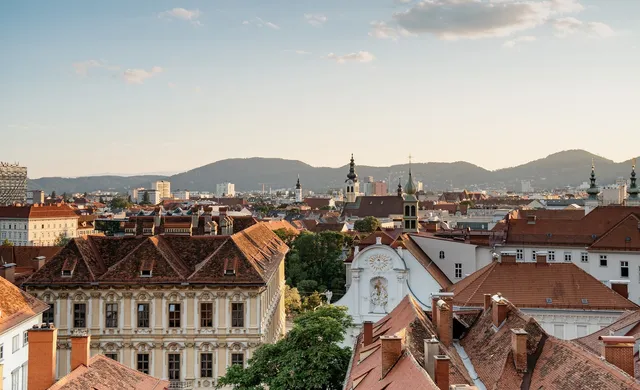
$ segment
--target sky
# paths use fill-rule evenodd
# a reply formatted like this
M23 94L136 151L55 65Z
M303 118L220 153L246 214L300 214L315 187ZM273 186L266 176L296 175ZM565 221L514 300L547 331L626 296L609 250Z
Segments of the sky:
M61 1L3 0L0 7L0 161L17 162L28 167L30 177L55 176L70 177L103 173L180 172L227 158L261 156L301 160L313 166L344 166L353 152L358 164L380 166L407 162L410 154L415 162L465 160L488 169L513 166L566 149L583 149L619 162L637 155L640 133L640 0L214 0Z

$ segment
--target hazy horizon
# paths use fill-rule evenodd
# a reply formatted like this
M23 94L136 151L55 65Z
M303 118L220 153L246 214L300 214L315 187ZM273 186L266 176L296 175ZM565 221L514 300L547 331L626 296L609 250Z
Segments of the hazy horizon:
M78 177L103 172L181 172L227 158L272 157L299 160L313 166L343 167L353 152L359 165L380 166L404 164L411 153L414 162L465 161L490 170L520 165L566 149L583 149L618 162L637 156L640 90L640 0L488 0L482 1L426 0L298 0L171 1L133 2L118 0L97 3L75 0L62 3L15 1L2 2L0 41L2 99L0 107L0 161L19 162L28 168L30 177Z

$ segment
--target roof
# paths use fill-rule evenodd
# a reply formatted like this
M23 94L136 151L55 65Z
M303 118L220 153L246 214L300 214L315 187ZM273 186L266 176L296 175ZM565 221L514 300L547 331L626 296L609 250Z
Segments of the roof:
M45 311L48 307L48 305L25 292L21 290L10 282L0 276L0 334L13 327Z
M286 220L267 220L269 221L265 221L261 222L264 223L273 231L282 229L288 232L295 234L299 234L299 230Z
M0 218L11 219L36 219L69 218L78 219L78 215L75 213L73 208L66 204L62 203L51 205L42 205L38 204L22 206L0 206Z
M311 197L306 197L308 198L304 198L304 203L308 205L311 209L320 209L324 207L328 207L331 206L331 198Z
M565 209L561 210L547 209L523 209L518 211L520 217L525 219L530 216L534 216L538 219L553 219L574 220L578 220L582 219L585 215L584 210L580 209Z
M453 300L455 306L474 307L483 307L484 301L483 294L494 294L499 291L515 305L520 308L535 308L589 310L635 310L640 308L634 303L615 292L573 263L553 263L493 262L448 288L447 291L456 293ZM550 297L551 303L546 302ZM583 299L587 300L585 305Z
M637 339L640 338L640 330L637 325L640 325L640 311L629 311L622 314L617 321L603 328L598 331L583 337L573 340L577 343L599 356L602 354L602 344L598 337L611 335L622 336L633 336Z
M387 218L391 215L403 214L403 206L404 198L397 196L358 196L355 202L347 203L345 205L342 212L342 217L364 217L371 216L379 218Z
M430 258L413 239L411 235L403 235L403 240L402 241L405 247L438 283L443 289L449 288L452 284L450 280L438 266L435 262L433 262Z
M229 285L265 285L276 271L289 248L272 231L267 224L259 223L231 236L185 236L115 237L87 236L73 239L62 251L24 282L24 286L88 284L92 282L98 282L115 285L132 284L193 283ZM141 266L149 263L153 265L151 277L141 275ZM71 272L71 276L62 276L63 269Z
M365 347L362 342L363 338L362 333L358 338L353 353L350 371L346 380L345 389L367 390L418 389L430 389L437 390L438 388L423 368L424 364L424 339L430 338L436 331L432 323L422 310L417 302L411 296L407 296L388 314L373 326L373 342ZM402 337L403 353L400 358L382 380L381 358L381 343L380 336L390 336L397 335ZM469 384L473 383L461 359L454 348L448 348L440 343L440 350L447 353L451 357L450 368L451 384Z
M44 256L47 262L63 249L57 246L0 246L0 263L16 263L15 274L15 284L18 286L34 272L34 264L33 259L40 256Z
M49 390L83 390L87 389L112 390L160 390L169 388L169 381L156 378L142 373L134 369L128 367L102 355L95 355L89 361L88 366L80 365L70 373L57 381Z

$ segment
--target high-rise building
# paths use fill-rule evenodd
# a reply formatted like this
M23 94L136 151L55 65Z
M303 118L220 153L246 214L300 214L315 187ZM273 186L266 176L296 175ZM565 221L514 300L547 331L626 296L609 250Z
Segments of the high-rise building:
M26 201L27 183L27 168L19 166L18 164L12 164L0 162L0 205L9 205L18 202L23 203Z
M231 197L235 196L235 186L233 183L225 182L224 183L220 183L216 185L216 197Z
M156 181L151 183L151 189L158 191L159 195L161 199L170 199L171 197L170 181L161 180L160 181Z

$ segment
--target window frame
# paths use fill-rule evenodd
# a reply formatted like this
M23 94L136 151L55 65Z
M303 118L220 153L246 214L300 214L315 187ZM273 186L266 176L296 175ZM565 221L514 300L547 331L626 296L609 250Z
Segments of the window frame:
M245 302L231 302L231 328L245 328ZM240 305L241 310L237 309L235 305Z
M454 277L457 279L461 279L462 277L462 263L455 263L454 266Z
M181 373L181 354L177 353L169 353L167 356L167 378L171 381L180 381ZM176 374L177 372L177 378Z
M16 335L12 336L12 354L16 352L20 349L20 345L19 334L14 334Z
M445 252L441 250L439 253L439 259L445 259Z
M23 334L23 341L22 346L23 348L28 345L28 331L24 331Z
M548 252L548 261L550 262L554 262L555 260L555 250L551 250L549 251Z
M608 267L608 259L607 255L599 255L599 266L602 267ZM604 263L603 265L603 261L604 259Z
M244 369L244 353L240 352L233 352L232 354L231 352L231 357L230 362L231 360L231 365L241 365ZM239 356L240 358L239 360L234 358Z
M524 250L522 249L516 249L516 260L524 260Z
M105 305L105 328L118 328L118 319L119 321L118 314L118 303L108 302Z
M581 252L581 263L588 263L589 261L589 256L588 252Z
M49 304L49 308L42 313L42 322L45 323L50 323L55 325L55 303L47 303Z
M73 328L87 328L86 303L73 303ZM81 314L82 318L79 317ZM82 310L79 309L82 308Z
M150 304L145 302L138 302L136 308L136 323L138 328L150 328ZM140 311L140 306L146 307L146 310ZM141 316L142 312L144 314Z
M140 352L136 354L136 370L144 374L150 375L150 354L145 352ZM146 363L146 368L141 368L141 364L145 365ZM140 360L141 356L145 356L145 359Z
M113 360L117 362L118 362L118 353L110 352L109 353L105 353L104 356Z
M181 304L179 303L169 303L168 308L168 327L171 328L181 328ZM177 308L177 310L175 310L171 311L172 307Z
M623 278L629 279L630 277L629 262L627 261L621 260L620 263L620 277ZM626 276L625 276L623 271L625 271L626 269Z
M205 328L209 328L213 327L214 321L214 311L213 302L200 302L200 327ZM208 317L205 317L205 314L208 314Z
M213 378L213 353L209 352L200 354L200 378Z
M564 256L564 262L567 263L572 262L572 252L564 252L563 258Z

